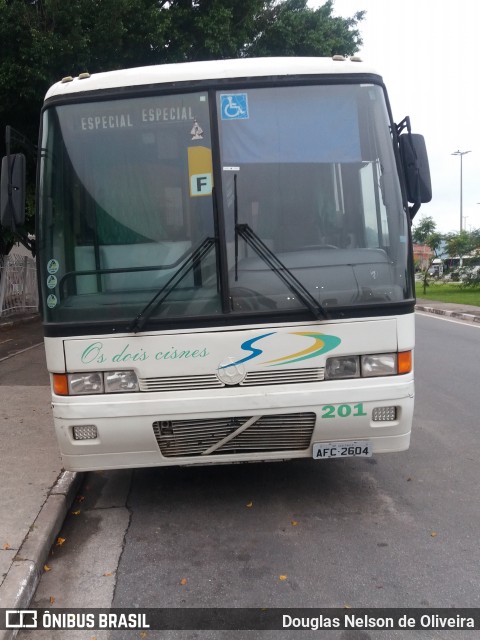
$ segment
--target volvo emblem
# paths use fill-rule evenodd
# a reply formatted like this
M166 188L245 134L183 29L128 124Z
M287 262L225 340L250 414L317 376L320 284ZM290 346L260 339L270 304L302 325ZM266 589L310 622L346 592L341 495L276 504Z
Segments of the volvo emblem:
M219 380L226 385L233 386L241 383L246 378L246 370L243 364L233 364L237 358L230 357L218 365L216 374Z

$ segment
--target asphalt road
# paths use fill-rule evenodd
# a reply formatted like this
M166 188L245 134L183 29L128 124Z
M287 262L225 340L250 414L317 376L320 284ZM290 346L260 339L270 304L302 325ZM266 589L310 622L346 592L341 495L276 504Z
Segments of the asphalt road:
M480 326L417 313L416 406L412 443L409 452L381 455L372 459L316 462L308 460L283 463L180 469L151 469L87 474L82 491L60 535L66 542L53 548L48 571L44 574L32 604L39 607L400 607L480 607L479 499L480 469L478 462ZM148 632L145 638L291 638L293 632ZM352 640L404 638L406 632L302 632L304 637ZM139 632L71 632L69 639L123 640L140 637ZM406 637L464 640L476 632L412 631ZM62 632L35 632L34 640L62 638ZM16 636L21 640L32 637L27 631Z

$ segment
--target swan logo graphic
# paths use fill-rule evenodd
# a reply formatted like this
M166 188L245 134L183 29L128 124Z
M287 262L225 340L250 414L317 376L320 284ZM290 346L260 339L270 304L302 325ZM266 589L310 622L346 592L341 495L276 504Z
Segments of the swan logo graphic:
M340 345L341 339L336 336L327 335L314 332L292 332L290 335L305 337L314 340L307 347L295 352L276 359L266 361L259 363L272 366L279 366L298 362L313 358L332 350ZM255 345L262 340L277 333L278 332L270 332L248 340L241 344L241 349L249 354L235 361L220 366L219 371L242 365L246 362L262 355L264 350Z

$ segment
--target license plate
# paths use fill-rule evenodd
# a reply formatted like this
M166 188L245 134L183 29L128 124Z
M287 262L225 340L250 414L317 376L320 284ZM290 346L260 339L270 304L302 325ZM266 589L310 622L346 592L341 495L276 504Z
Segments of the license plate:
M313 443L313 459L320 459L345 458L350 457L372 457L373 448L371 442L367 441L350 441L346 442Z

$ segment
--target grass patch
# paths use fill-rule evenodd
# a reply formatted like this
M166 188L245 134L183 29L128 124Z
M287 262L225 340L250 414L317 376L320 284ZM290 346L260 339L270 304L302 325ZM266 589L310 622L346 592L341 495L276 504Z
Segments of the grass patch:
M460 284L454 283L430 282L424 295L422 282L416 282L416 296L419 298L450 303L463 304L476 306L480 306L480 288L461 288Z

